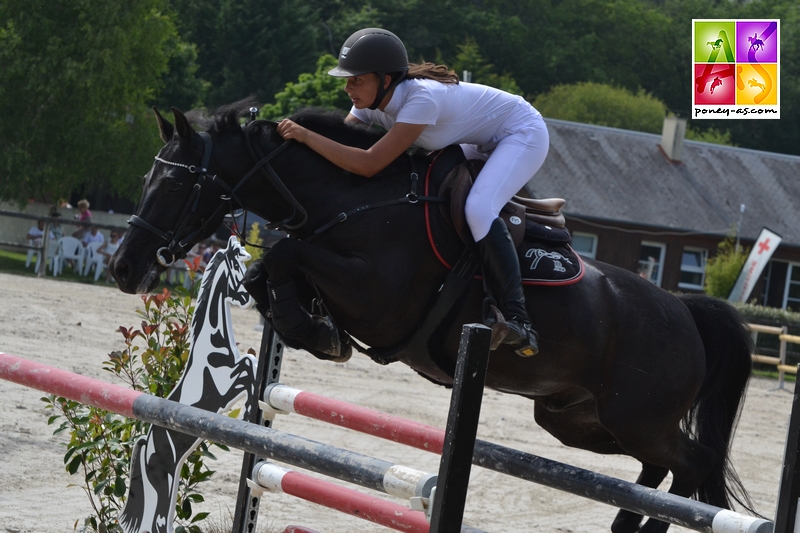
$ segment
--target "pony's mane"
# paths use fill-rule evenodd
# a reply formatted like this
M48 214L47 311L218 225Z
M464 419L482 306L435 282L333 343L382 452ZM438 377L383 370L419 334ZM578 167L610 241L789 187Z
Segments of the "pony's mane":
M239 131L241 126L241 119L249 116L249 109L252 107L260 107L255 96L251 96L239 101L209 110L201 108L193 110L186 114L187 120L201 129L213 134L224 135Z
M369 147L380 139L384 133L362 124L344 123L346 113L339 110L333 110L312 107L302 109L290 117L294 121L303 127L344 144L365 147Z

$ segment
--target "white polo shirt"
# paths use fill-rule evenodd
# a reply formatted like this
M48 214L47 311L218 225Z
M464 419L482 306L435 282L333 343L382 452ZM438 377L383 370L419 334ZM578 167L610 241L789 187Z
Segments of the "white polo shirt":
M448 84L426 79L406 79L398 85L384 111L352 108L350 113L363 123L378 124L388 130L397 122L413 124L424 124L428 126L413 144L427 150L441 149L452 144L471 144L479 146L482 151L491 151L501 139L510 133L503 130L502 125L515 108L522 103L534 113L539 114L523 98L492 87L470 83Z

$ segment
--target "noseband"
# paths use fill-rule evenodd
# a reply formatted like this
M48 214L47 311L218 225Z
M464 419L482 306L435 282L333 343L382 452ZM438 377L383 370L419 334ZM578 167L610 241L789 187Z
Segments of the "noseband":
M157 156L153 159L161 163L185 169L198 176L190 196L184 206L175 228L170 231L163 231L134 214L129 220L127 224L145 229L168 243L156 251L156 258L159 264L166 268L172 266L176 260L186 257L191 240L199 233L206 230L207 221L212 219L233 200L240 206L245 207L236 192L258 169L267 173L268 179L294 207L293 214L285 221L284 227L293 228L302 226L307 220L306 212L292 196L268 162L288 147L288 140L258 161L233 189L215 174L211 174L208 170L213 145L210 134L203 132L198 132L205 143L200 167L166 160ZM188 231L181 237L190 218L197 211L204 185L214 185L223 191L218 195L221 202L215 211L207 218L202 219L200 227L193 231ZM303 215L299 224L290 227L288 223L298 211ZM245 135L251 154L255 155L250 141L248 129L245 125Z

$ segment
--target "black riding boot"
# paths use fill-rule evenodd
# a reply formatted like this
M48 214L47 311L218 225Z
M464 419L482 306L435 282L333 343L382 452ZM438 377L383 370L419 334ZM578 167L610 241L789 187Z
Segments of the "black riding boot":
M493 339L493 345L503 343L514 346L517 354L524 357L530 357L538 352L538 336L526 311L518 257L505 223L500 217L493 221L487 235L477 243L477 249L481 262L485 279L490 290L499 307L502 317L490 317L487 321L487 325L493 328L493 333L502 337L506 330L503 325L507 326L507 333L503 339ZM505 324L501 321L505 318Z

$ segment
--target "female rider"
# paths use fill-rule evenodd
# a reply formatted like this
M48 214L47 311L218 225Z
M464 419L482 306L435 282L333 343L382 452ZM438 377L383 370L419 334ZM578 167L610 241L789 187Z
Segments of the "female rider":
M391 32L376 28L366 28L351 35L342 46L337 67L328 72L331 76L348 78L344 89L354 104L345 122L382 125L388 133L367 150L340 144L286 119L280 122L277 130L284 139L293 139L306 145L341 168L368 178L381 171L412 145L431 150L441 149L452 144L461 144L468 158L487 160L466 200L466 216L488 284L508 326L507 330L496 325L503 320L496 316L487 320L500 338L493 339L493 345L502 342L512 345L520 356L532 356L538 352L538 340L526 310L517 255L504 222L499 216L500 210L533 176L543 163L549 147L548 132L540 113L521 97L483 85L459 82L457 75L442 65L408 63L407 52L401 40Z

